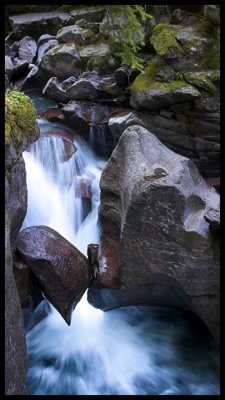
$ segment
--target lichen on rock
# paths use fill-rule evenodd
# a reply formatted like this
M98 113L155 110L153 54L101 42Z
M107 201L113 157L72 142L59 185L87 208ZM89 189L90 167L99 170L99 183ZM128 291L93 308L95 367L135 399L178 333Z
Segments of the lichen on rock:
M27 136L33 132L35 128L36 118L36 111L31 99L22 92L15 90L7 90L5 96L6 115L5 128L5 146L9 147L12 138L17 145L23 141L23 137Z

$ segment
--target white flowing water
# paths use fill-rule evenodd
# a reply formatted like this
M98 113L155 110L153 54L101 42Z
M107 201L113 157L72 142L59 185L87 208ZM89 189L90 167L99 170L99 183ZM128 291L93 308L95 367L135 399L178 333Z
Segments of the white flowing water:
M87 291L73 312L71 326L68 326L52 305L51 313L27 334L27 346L29 358L29 369L26 381L28 392L33 395L105 395L145 394L154 395L179 394L196 395L219 395L219 370L214 360L214 342L208 333L199 325L197 320L186 316L181 311L157 307L126 307L106 312L93 308L87 301ZM85 255L88 243L99 243L100 235L98 224L98 209L100 196L99 181L105 162L95 155L86 142L77 136L74 141L77 151L68 161L63 161L62 155L64 146L62 139L54 137L43 137L33 144L31 151L24 153L27 174L28 196L28 210L22 229L34 225L46 225L54 229L72 243ZM91 209L88 215L84 216L81 198L74 195L81 181L91 182ZM45 130L46 122L39 121L41 129Z

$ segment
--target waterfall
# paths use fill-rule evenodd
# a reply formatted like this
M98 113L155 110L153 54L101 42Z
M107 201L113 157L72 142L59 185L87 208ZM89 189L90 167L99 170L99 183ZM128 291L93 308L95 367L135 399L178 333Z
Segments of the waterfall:
M219 394L219 371L214 359L213 341L197 322L177 310L156 307L138 306L126 307L106 312L93 308L87 301L87 291L73 312L71 326L68 326L52 305L50 314L33 328L26 336L29 361L29 367L26 383L29 394L36 395L111 395L131 395L148 394L152 395L181 394L194 395ZM86 142L75 135L74 144L76 151L68 160L64 158L64 141L58 137L42 137L32 145L30 150L23 154L26 166L28 193L28 206L27 213L22 229L34 225L47 225L54 229L72 243L85 255L88 243L99 243L98 212L100 197L99 181L105 162L95 155ZM83 200L81 194L83 187L90 191L90 210L85 216ZM46 125L56 126L45 121L39 121L40 130L46 130Z

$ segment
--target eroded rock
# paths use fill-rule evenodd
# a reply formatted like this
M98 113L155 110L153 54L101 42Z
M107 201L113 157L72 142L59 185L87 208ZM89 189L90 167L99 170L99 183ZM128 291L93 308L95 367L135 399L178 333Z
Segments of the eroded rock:
M51 228L44 226L26 228L19 233L17 240L17 249L20 255L37 278L44 291L46 296L66 321L70 326L72 313L76 305L88 287L90 282L89 268L87 259L84 255L62 236Z
M219 197L214 188L209 188L193 163L188 159L178 155L168 149L150 132L139 126L131 126L125 130L106 167L103 171L100 183L101 191L100 220L103 228L102 257L106 258L107 270L112 272L102 274L102 283L109 287L115 287L114 283L115 279L120 280L120 285L127 288L148 283L156 272L171 277L178 282L184 293L190 297L194 307L194 311L208 327L218 340L219 334L219 268L218 243L212 244L209 226L204 217L210 208L219 213ZM111 250L113 257L108 256Z

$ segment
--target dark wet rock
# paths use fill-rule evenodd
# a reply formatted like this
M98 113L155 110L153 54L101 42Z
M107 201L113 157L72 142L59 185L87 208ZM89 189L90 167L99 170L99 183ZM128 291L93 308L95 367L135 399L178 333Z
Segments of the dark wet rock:
M96 44L84 46L80 47L79 53L83 64L90 71L94 71L100 74L110 74L114 72L120 65L116 59L111 55L111 51L109 45L106 43L102 43L100 44Z
M76 305L89 285L90 281L88 262L87 258L69 242L58 233L49 227L42 226L26 228L18 234L17 247L19 253L38 280L44 291L46 296L66 321L70 326L72 313Z
M119 280L121 285L126 288L148 283L155 272L171 277L178 282L185 295L190 297L193 305L194 311L208 327L216 338L219 339L219 246L218 242L212 245L210 228L204 217L211 208L219 213L219 196L213 188L209 188L193 163L188 159L174 153L161 144L155 136L145 129L139 126L131 126L126 129L119 141L117 146L103 171L100 183L101 192L100 219L103 231L102 256L106 258L107 270L102 276L102 282L110 288L110 280L107 276L108 268L111 272L111 279L113 288L113 278ZM115 250L117 245L117 254L113 254L114 258L107 257L107 252ZM112 226L115 227L112 235ZM104 238L108 241L106 245Z
M57 33L56 38L59 42L64 43L73 42L77 44L75 45L84 45L84 44L92 42L93 38L93 32L87 29L81 28L80 26L76 25L71 25L61 28Z
M5 250L5 395L23 395L27 394L25 386L25 378L27 371L27 359L25 335L23 316L20 301L13 271L13 259L15 251L15 244L17 236L23 222L26 212L27 204L26 172L22 153L28 146L32 142L37 139L38 135L37 129L30 133L26 132L22 136L20 141L16 141L13 137L14 132L19 135L19 127L15 124L9 133L10 137L10 146L6 145L5 156ZM6 113L6 122L8 115Z
M8 79L11 79L13 76L15 69L15 67L12 60L11 56L7 55L5 57L5 74L7 75Z
M202 18L198 15L194 15L182 9L178 8L174 10L170 18L170 23L173 24L182 24L186 26L189 25L193 25L199 22L200 18Z
M40 87L44 87L48 79L48 77L45 72L35 65L30 71L24 80L21 86L21 90L26 90L38 88L39 89Z
M6 42L5 44L5 56L9 56L10 54L10 47Z
M78 77L81 73L81 66L78 62L80 59L79 53L77 52L76 47L74 43L63 44L55 47L47 51L43 56L39 66L51 76L53 75L58 78L65 79L71 76Z
M195 111L202 112L209 112L211 113L220 111L220 97L218 96L214 96L210 97L203 97L199 99L196 99L194 102Z
M106 6L104 5L96 5L92 6L84 6L77 9L71 10L70 14L72 17L74 21L80 20L81 19L85 19L86 22L101 22L105 13L106 9Z
M213 24L218 25L220 24L220 5L204 5L203 8L203 13L205 17L209 21Z
M7 74L5 72L5 90L7 90L8 89L10 84Z
M103 78L94 72L87 72L82 74L72 86L70 86L66 93L71 100L95 100L101 98L111 98L120 94L122 89L118 87L114 77L110 76Z
M21 306L28 296L32 293L34 286L32 279L32 274L25 263L20 259L20 260L14 256L13 266L14 276L21 304ZM14 260L16 259L17 261Z
M73 155L77 150L73 142L72 141L63 139L64 145L64 150L62 154L62 162L68 161Z
M20 59L28 61L30 63L32 63L35 57L36 57L37 47L36 41L31 37L29 36L25 36L19 43L19 57Z
M213 230L218 231L220 230L220 214L219 210L209 209L204 216L205 220L209 223L210 226Z
M154 273L146 285L139 285L129 288L122 288L124 290L104 288L100 286L98 282L92 285L88 290L87 299L94 307L107 311L114 308L126 306L141 305L172 307L184 309L193 312L194 308L190 297L183 292L182 288L176 280L167 275L163 275L159 273Z
M53 77L49 79L42 91L42 93L50 98L59 102L66 102L68 101L68 97L65 90L63 90L60 83L57 78L58 77Z
M91 127L96 130L100 125L106 125L108 121L110 114L110 108L104 105L98 103L94 104L89 101L70 101L67 105L62 108L65 118L65 123L69 126L74 129L75 128L76 132L90 142L90 129Z
M53 35L48 34L44 34L40 36L37 42L37 46L38 48L42 45L52 40L54 40L57 38Z
M127 88L125 87L129 86L129 73L128 68L122 67L121 67L117 69L116 70L114 73L115 78L118 85L124 88Z
M20 42L16 41L10 46L10 54L13 58L14 57L18 56L19 48L19 43Z
M72 84L76 82L77 78L76 78L73 76L70 77L65 80L61 82L61 86L62 90L65 90L66 91Z
M49 120L53 119L57 119L61 120L64 119L64 115L61 109L57 108L51 108L47 111L43 111L36 113L38 114L38 118L44 118Z
M9 18L12 28L14 32L18 38L22 38L23 36L31 34L37 40L42 34L46 34L46 25L49 34L55 35L60 28L66 25L73 23L73 19L71 15L67 13L56 11L50 12L39 12L31 13L16 15L11 15Z
M15 77L19 74L27 69L29 64L28 63L27 61L23 60L21 60L17 57L13 58L10 56L5 56L5 72L10 80Z
M91 198L92 193L91 190L92 181L91 179L83 178L82 179L78 179L76 180L75 189L75 197L80 198L92 199Z
M10 241L7 233L6 240L7 245L5 251L5 395L26 395L27 393L25 385L25 377L27 373L28 364L27 362L26 345L25 334L22 311L14 278L13 272L11 252L9 245ZM6 224L10 221L6 218Z

